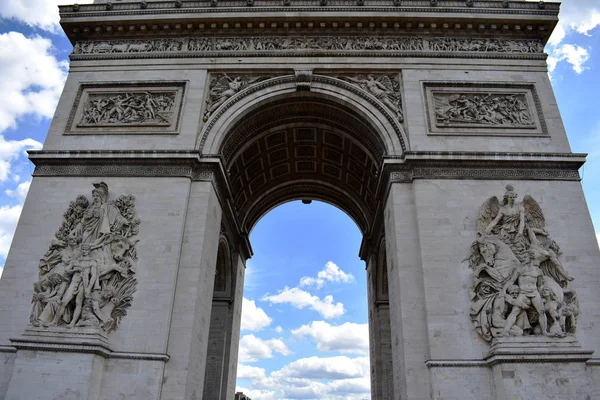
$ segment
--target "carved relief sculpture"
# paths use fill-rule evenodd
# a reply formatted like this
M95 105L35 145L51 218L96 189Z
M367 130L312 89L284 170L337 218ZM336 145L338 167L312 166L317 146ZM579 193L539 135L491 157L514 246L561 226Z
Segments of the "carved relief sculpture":
M450 126L463 127L492 125L510 127L526 127L536 125L530 113L525 94L520 93L512 94L488 93L463 93L459 94L453 93L433 92L433 96L435 111L435 118L437 126Z
M208 53L229 53L233 52L262 53L267 56L276 56L283 51L294 52L322 51L346 53L350 51L375 51L392 53L397 52L428 52L435 53L446 52L515 54L543 54L543 43L538 39L481 38L461 37L450 38L446 37L427 38L394 36L385 37L358 36L259 36L255 37L212 37L166 38L120 41L97 40L76 42L72 55L108 55L148 53L176 53L180 52L197 53L204 56Z
M263 80L267 79L267 77L254 77L243 75L231 77L226 74L218 74L211 78L208 97L206 101L207 104L203 119L206 122L215 111L230 98L242 90L253 84L257 83Z
M545 229L545 218L539 204L530 196L525 196L522 202L517 202L517 194L512 186L508 185L501 203L496 196L489 199L480 207L477 240L473 242L468 260L472 272L471 299L471 318L478 333L489 342L493 337L536 335L560 337L575 333L579 307L577 296L574 290L567 287L573 278L568 274L560 260L561 252L559 246Z
M394 75L371 75L346 76L341 79L357 85L374 96L380 101L396 115L399 121L403 122L403 116L401 96L399 78Z
M124 194L114 201L109 201L108 186L103 182L93 184L92 203L82 194L72 201L64 215L62 224L48 250L40 261L38 281L34 284L33 305L30 317L30 323L35 326L90 327L100 328L107 332L115 330L131 304L137 283L135 277L137 257L135 246L138 241L131 241L131 237L137 235L140 222L136 215L134 196Z
M165 93L159 92L155 93L147 92L141 93L122 93L90 94L84 106L79 126L103 126L126 125L161 125L168 126L172 124L175 106L175 93Z

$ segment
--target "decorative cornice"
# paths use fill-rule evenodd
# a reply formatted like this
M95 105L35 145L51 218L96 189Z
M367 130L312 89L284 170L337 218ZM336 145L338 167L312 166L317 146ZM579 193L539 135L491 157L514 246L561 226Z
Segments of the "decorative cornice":
M516 14L554 16L558 12L560 4L552 2L544 3L542 8L538 3L519 1L510 1L507 6L501 1L475 1L469 6L466 1L462 2L451 0L437 0L435 7L430 0L413 0L408 3L392 0L373 2L368 5L357 6L356 0L330 0L324 3L319 7L315 7L318 2L312 4L295 0L256 0L249 4L247 0L221 0L217 3L202 1L182 1L178 7L177 1L154 1L146 2L146 7L142 7L142 2L120 3L112 3L109 8L106 3L83 5L69 5L59 6L61 18L75 18L126 15L183 14L203 12L257 12L278 10L289 11L307 10L324 11L338 11L342 10L355 11L390 11L407 13L416 12L446 13L493 14Z

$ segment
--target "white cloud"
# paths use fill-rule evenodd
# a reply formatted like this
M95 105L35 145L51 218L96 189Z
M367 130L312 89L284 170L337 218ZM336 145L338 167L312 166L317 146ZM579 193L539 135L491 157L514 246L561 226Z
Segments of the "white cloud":
M293 334L301 338L305 336L310 336L317 344L317 349L321 351L337 351L345 353L368 354L369 348L369 337L368 324L359 324L348 322L338 326L331 325L324 321L314 321L309 325L304 325L297 329L292 331Z
M274 351L286 356L292 354L292 353L281 339L275 339L263 340L251 334L250 335L246 335L241 338L239 346L239 362L253 362L265 359L272 358Z
M29 38L18 32L9 32L0 35L0 91L2 95L0 99L0 132L15 126L18 119L28 115L48 118L52 117L67 76L68 62L57 60L52 53L53 49L51 40L37 36Z
M5 257L8 253L14 234L22 208L21 204L14 206L4 206L0 207L0 257Z
M269 376L265 377L255 370L247 370L248 374L255 373L257 378L252 379L251 389L237 388L251 397L254 392L256 399L263 399L259 395L264 394L267 399L305 399L356 400L370 397L370 369L368 357L351 358L343 356L329 358L313 357L304 358L294 361L277 371L272 372Z
M283 328L281 326L277 326L275 329L275 330L277 333L281 333L283 332Z
M345 312L343 304L340 302L333 304L333 296L329 295L324 297L323 300L301 289L285 287L284 290L275 295L267 295L262 299L276 304L287 303L294 305L296 308L301 309L308 307L318 312L326 319L341 317Z
M265 312L262 308L257 307L254 300L250 300L243 298L241 325L241 330L259 331L269 326L272 320Z
M549 72L553 72L559 62L564 61L568 62L576 73L580 74L587 68L583 65L589 60L590 56L588 50L577 45L565 44L551 49L547 60Z
M93 3L93 0L79 0L75 1L65 0L2 0L0 3L0 17L19 21L33 27L38 27L48 31L59 32L59 21L58 4L70 4L74 3L85 4Z
M238 364L237 371L237 379L254 379L252 380L262 379L266 378L265 369L257 367L242 364Z
M42 149L42 144L37 141L32 139L16 140L7 140L0 134L0 182L4 182L9 178L12 167L11 163L19 158L19 157L25 149ZM0 95L0 102L2 102L2 98ZM1 80L0 85L1 87ZM1 109L0 114L1 116Z
M323 287L326 282L345 283L350 283L354 281L353 275L349 273L346 273L339 268L336 264L331 261L328 261L323 269L324 270L319 271L316 278L312 277L305 277L301 278L300 283L300 287L313 286L319 288Z
M18 185L16 189L14 190L7 189L5 192L8 196L15 198L23 202L28 192L29 188L31 184L31 180L29 180Z
M598 243L599 249L600 247L600 233L598 234L596 234L596 238Z

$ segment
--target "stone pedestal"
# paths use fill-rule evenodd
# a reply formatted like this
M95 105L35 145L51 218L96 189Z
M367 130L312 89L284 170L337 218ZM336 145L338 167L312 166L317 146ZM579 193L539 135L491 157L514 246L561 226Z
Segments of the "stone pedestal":
M558 338L532 336L530 337L506 337L493 339L489 354L485 359L491 368L497 400L536 399L552 399L571 400L588 399L593 382L593 376L587 367L586 362L591 358L593 351L583 349L575 337Z

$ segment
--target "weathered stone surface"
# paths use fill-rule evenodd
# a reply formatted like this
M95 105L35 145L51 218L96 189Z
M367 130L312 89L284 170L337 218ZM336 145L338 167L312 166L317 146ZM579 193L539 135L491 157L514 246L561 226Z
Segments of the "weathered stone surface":
M336 0L311 4L265 0L223 0L212 2L148 1L144 3L115 2L62 7L63 24L75 46L69 75L42 152L32 152L35 175L0 283L0 377L0 398L173 399L232 398L234 394L245 260L252 254L246 236L263 213L286 200L311 198L335 203L353 217L365 235L361 252L373 280L369 299L373 398L468 399L542 398L545 385L551 398L598 398L600 336L596 333L600 256L577 173L586 157L572 154L547 75L543 47L557 21L558 5L553 3L424 1L376 3ZM65 207L94 182L106 182L112 193L134 195L136 213L142 222L135 237L138 261L136 295L117 329L106 335L97 327L26 327L42 315L32 311L31 294L43 305L55 284L39 280L37 265L62 221ZM549 338L537 336L495 336L490 346L472 324L469 291L472 271L463 259L477 234L497 236L510 228L506 214L493 207L486 227L480 228L478 211L482 203L510 183L523 194L535 199L546 220L542 227L526 220L521 233L530 248L539 241L540 269L550 260L546 275L577 294L579 313L576 336ZM544 311L548 321L545 332L572 334L560 305L547 296ZM560 245L562 273L544 245L544 229ZM232 256L229 274L216 269L223 240ZM511 313L505 303L504 322ZM225 301L227 310L213 306ZM258 18L269 13L269 23Z

